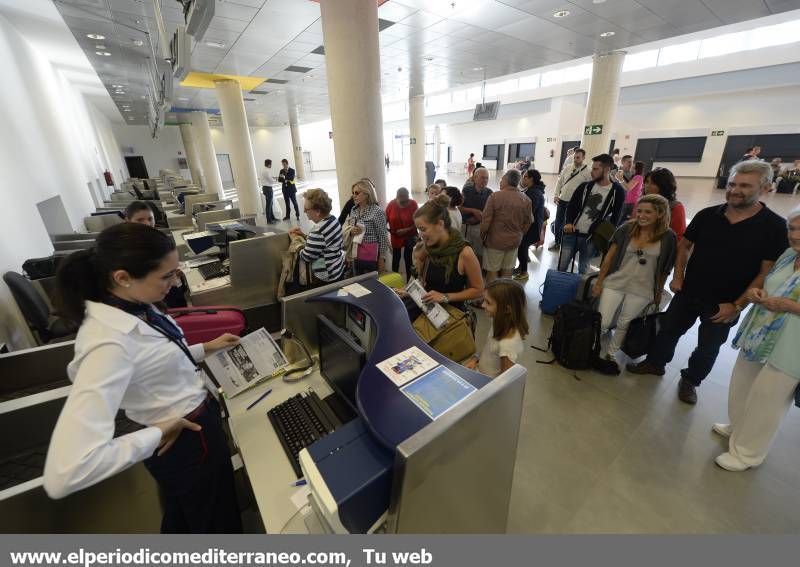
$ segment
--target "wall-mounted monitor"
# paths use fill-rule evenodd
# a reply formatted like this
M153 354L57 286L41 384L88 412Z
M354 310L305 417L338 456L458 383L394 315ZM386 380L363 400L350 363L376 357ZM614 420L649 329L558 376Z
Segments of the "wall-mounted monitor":
M474 121L478 121L493 120L497 118L500 101L492 101L494 102L480 103L476 105L473 118Z

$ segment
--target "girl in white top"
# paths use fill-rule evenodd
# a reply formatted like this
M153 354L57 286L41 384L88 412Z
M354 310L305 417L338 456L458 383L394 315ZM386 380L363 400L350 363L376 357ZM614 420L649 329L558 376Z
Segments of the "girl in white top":
M459 189L453 186L447 186L444 190L450 199L448 211L451 221L451 227L461 232L462 224L462 215L459 208L463 203L463 197Z
M126 223L107 228L98 236L95 248L70 254L56 274L63 315L82 323L75 341L75 356L67 370L73 385L52 435L44 470L44 489L51 498L60 498L94 484L142 461L158 483L164 500L163 532L226 533L241 532L229 450L221 424L219 406L206 390L196 364L212 352L238 343L238 337L227 333L208 343L188 346L176 322L155 307L177 283L178 258L173 241L160 231L142 224ZM127 417L145 428L114 438L115 418L119 409L125 410Z
M523 339L527 336L529 329L526 314L526 299L523 286L510 279L501 278L489 283L485 289L483 306L486 314L492 318L492 330L481 353L465 365L470 368L476 368L485 375L495 377L512 367L516 363L524 348Z

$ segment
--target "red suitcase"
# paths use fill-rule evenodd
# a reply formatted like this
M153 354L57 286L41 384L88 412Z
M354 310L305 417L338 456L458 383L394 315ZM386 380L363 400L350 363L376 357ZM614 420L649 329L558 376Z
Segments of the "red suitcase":
M184 333L189 345L206 342L214 339L226 332L241 336L246 328L246 321L243 311L239 308L228 306L194 306L196 307L174 308L168 310L168 314L173 317Z

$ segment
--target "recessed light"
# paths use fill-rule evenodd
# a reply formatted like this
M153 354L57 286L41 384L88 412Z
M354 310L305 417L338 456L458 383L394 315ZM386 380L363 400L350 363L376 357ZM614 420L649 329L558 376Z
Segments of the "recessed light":
M141 40L137 39L133 41L133 43L134 45L139 46L139 47L144 45L144 42Z
M124 88L124 85L119 85L113 84L110 86L116 89L120 89Z
M593 0L593 3L596 4L600 4L606 2L606 0Z
M91 39L97 40L101 40L105 39L105 36L104 35L96 34L87 34L87 37Z
M475 67L471 69L474 71L480 71L484 69L481 67Z
M186 97L179 97L178 101L179 100L182 101L186 101L190 100Z
M570 11L566 10L560 10L562 11L558 11L553 14L553 17L557 18L561 18L566 17L570 15Z
M608 31L600 34L600 37L607 38L605 37L610 37L615 35L615 32L613 31Z
M111 53L110 53L106 51L96 51L96 54L100 56L111 56Z
M205 44L206 45L210 47L220 48L224 48L225 47L225 43L224 42L210 41L206 41Z
M101 50L105 50L107 46L99 44L95 46L96 49Z
M131 110L129 109L123 109L123 112L131 112Z

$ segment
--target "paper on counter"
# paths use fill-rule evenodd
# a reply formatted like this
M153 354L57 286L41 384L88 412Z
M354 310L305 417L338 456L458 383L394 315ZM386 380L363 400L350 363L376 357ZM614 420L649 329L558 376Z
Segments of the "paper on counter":
M311 494L310 488L307 484L298 488L290 497L291 500L295 507L299 510L308 505L309 501L310 492Z
M377 366L393 383L399 387L411 381L439 365L436 361L424 353L417 347L412 347L377 364Z
M286 357L278 345L271 336L263 327L241 338L239 344L216 353L205 359L206 366L227 397L235 396L265 379L278 375L288 364Z
M342 287L340 291L344 291L355 297L362 297L367 295L372 292L360 284L354 283L349 285Z
M206 291L229 285L231 282L230 275L219 277L203 281L191 286L191 292L194 293Z

